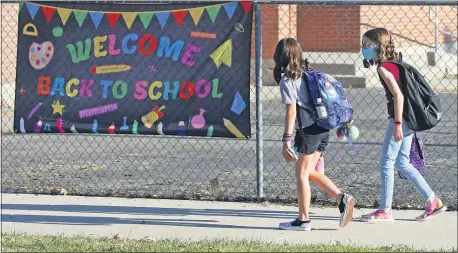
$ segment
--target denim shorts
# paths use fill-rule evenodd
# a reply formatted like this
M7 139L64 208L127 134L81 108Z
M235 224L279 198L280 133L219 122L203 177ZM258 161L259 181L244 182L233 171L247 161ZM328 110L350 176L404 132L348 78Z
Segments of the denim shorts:
M330 132L329 130L321 127L319 127L316 123L308 127L302 129L303 135L297 129L295 137L295 142L294 146L296 147L299 152L307 155L311 155L317 151L324 152L329 142Z

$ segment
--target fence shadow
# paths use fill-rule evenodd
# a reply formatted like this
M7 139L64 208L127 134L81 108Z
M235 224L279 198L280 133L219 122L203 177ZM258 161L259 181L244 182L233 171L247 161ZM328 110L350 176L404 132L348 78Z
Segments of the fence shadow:
M274 227L245 226L239 225L234 225L220 224L215 220L203 220L181 219L143 219L110 217L96 216L65 216L43 215L33 215L23 214L15 215L1 214L2 222L17 223L55 224L58 225L84 225L89 226L118 224L147 225L166 226L189 227L214 228L248 229L261 230L270 230L277 229Z
M186 219L185 216L223 217L273 218L271 219L293 219L297 217L297 213L288 211L256 210L216 209L167 208L156 207L116 206L86 205L59 205L27 204L2 204L3 213L2 222L36 223L45 224L80 225L97 225L120 224L137 224L192 227L227 228L254 229L276 229L273 227L258 227L218 224L219 221L211 219ZM28 211L47 212L81 213L74 216L65 216L26 214L8 215L4 210ZM322 216L311 213L310 219L317 220L339 221L337 209L336 210L336 216ZM166 218L134 218L131 216L142 215L161 216ZM103 216L103 214L108 215L117 214L130 216L125 218ZM99 216L88 216L84 214L102 214ZM179 216L184 218L177 218Z
M292 219L296 218L297 213L289 211L256 210L251 210L245 209L241 210L235 209L202 209L180 208L147 207L125 206L110 206L88 205L56 205L34 204L2 204L2 210L19 210L23 211L27 210L34 211L50 211L59 212L82 213L115 214L138 215L180 216L218 216L239 217L262 218L279 218ZM317 216L312 213L311 218L313 219L326 220L339 220L337 209L336 210L336 217L326 216Z

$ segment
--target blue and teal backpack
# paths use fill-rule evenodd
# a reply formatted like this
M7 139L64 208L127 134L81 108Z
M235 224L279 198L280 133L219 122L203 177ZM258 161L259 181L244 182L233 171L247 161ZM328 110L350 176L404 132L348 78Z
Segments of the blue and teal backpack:
M317 105L317 99L320 97L326 108L328 117L324 119L319 119L316 111L314 110L311 114L312 119L321 127L327 129L336 129L343 128L345 133L345 129L352 119L353 113L352 107L345 94L342 84L329 74L314 70L303 71L303 77L307 83L313 104Z

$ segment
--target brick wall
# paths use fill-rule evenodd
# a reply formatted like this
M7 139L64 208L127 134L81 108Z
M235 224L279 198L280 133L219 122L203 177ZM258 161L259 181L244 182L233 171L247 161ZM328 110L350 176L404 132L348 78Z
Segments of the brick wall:
M271 58L278 40L287 37L297 38L305 51L318 52L359 52L360 48L361 34L370 28L367 24L380 27L385 27L395 33L401 34L411 40L396 37L395 40L399 46L409 46L416 45L412 40L430 45L434 45L435 23L430 18L434 19L435 7L423 6L330 6L305 5L263 5L263 55L265 59ZM454 35L458 34L457 27L457 8L450 6L438 6L439 29L448 28ZM439 32L438 42L443 44L443 35ZM277 35L274 29L278 29ZM268 29L273 31L265 31Z
M297 5L289 5L283 4L285 5L279 5L278 12L278 24L279 22L278 36L281 38L290 37L297 38Z
M297 10L297 17L298 21L297 30L297 35L304 51L321 52L358 52L360 43L359 34L360 36L360 6L355 5L349 6L328 6L306 5L298 5Z
M394 36L394 40L397 46L406 47L420 44L417 43L423 43L429 45L434 45L435 37L435 11L436 7L422 6L361 6L361 32L363 33L372 28L364 24L380 27L384 27L393 32L401 35L410 39L408 40L399 36ZM447 28L454 34L457 35L457 8L450 6L437 6L439 26L440 30ZM438 40L440 44L443 43L443 35L439 32ZM413 40L417 42L409 41Z
M283 38L290 37L298 39L304 50L316 52L356 52L359 50L360 20L360 12L359 6L328 6L306 5L285 5L263 5L263 24L263 58L271 58L278 40Z
M262 37L262 43L263 41L262 48L263 58L272 58L276 45L279 40L279 5L270 4L268 5L262 5L262 30L263 28ZM254 45L254 39L253 42Z
M262 48L263 58L271 58L275 50L276 44L279 39L278 33L279 27L278 17L279 19L279 5L271 4L267 4L262 6L262 36L263 44ZM255 18L253 14L252 37L251 54L251 58L254 59L255 55L255 36L254 38L255 32Z
M262 30L263 28L262 36L262 40L263 44L262 47L263 59L272 59L276 46L278 42L281 38L291 37L296 38L297 31L296 27L297 19L297 6L284 4L280 5L270 4L262 5ZM254 57L254 31L253 29L252 46L252 57Z

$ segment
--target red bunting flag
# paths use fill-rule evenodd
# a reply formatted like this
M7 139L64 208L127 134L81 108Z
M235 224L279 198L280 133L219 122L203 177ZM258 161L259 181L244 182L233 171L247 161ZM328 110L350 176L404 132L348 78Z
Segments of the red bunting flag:
M248 1L241 1L240 3L242 6L244 10L245 14L247 14L250 9L252 5L252 2Z
M187 10L182 10L184 11L178 11L172 12L172 14L175 18L176 22L178 26L179 27L180 27L182 23L188 12Z
M120 13L106 13L105 15L108 21L111 28L114 28L121 15Z
M43 12L46 20L47 22L48 23L49 23L56 9L51 7L43 6L41 6Z

